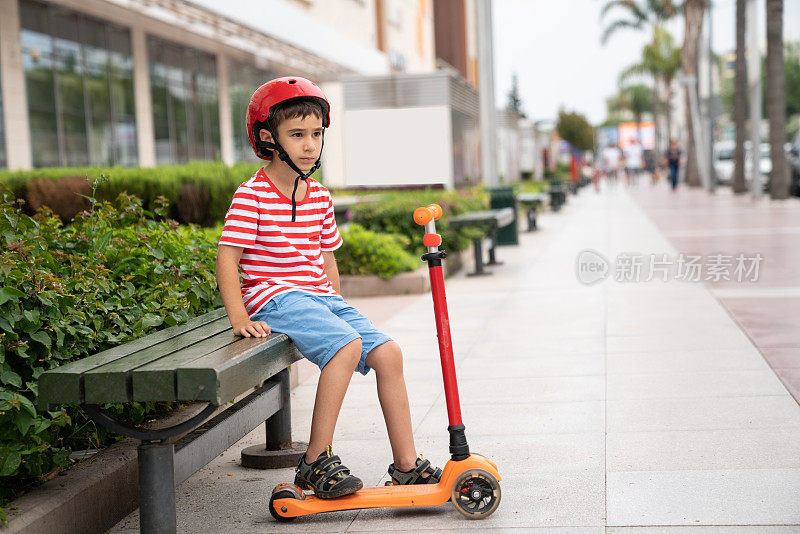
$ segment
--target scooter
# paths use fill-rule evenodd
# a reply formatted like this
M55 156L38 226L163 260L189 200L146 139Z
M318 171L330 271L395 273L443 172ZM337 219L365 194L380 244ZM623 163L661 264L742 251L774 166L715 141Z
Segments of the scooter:
M446 257L446 252L438 249L443 239L436 232L435 223L442 215L442 208L436 204L415 209L413 220L426 230L422 241L428 251L421 259L428 262L449 424L451 459L445 464L439 483L427 485L389 485L377 487L366 487L350 495L334 499L321 499L306 493L298 486L288 483L280 484L274 488L269 504L270 513L277 521L286 522L300 516L324 512L387 507L439 506L451 500L459 512L471 519L482 519L492 514L498 507L501 499L500 476L496 464L481 455L470 453L465 434L465 428L462 422L441 261Z

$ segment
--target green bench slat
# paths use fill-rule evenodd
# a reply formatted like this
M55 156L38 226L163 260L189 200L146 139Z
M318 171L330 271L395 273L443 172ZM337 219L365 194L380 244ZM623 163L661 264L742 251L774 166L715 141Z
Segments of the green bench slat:
M514 213L513 208L508 207L492 210L484 210L471 212L460 215L449 220L449 224L456 227L472 225L491 224L497 227L502 227L514 221Z
M195 330L226 316L224 308L221 308L190 320L186 323L165 329L117 347L112 348L92 356L64 364L57 368L44 373L38 378L39 389L38 402L41 407L45 408L51 404L78 404L82 402L81 377L86 372L134 353L166 341L181 334Z
M238 395L250 388L255 387L302 357L292 341L284 334L273 334L266 338L243 338L227 346L177 368L177 395L179 400L208 401L218 405L231 401Z
M134 369L130 372L132 391L132 401L168 401L177 400L176 369L205 355L231 344L236 339L230 326L212 337Z
M123 359L119 359L83 373L84 403L97 404L109 402L128 402L133 400L128 386L131 372L135 369L179 351L194 350L203 351L198 356L212 351L230 342L230 336L218 336L231 328L227 317L222 317L213 322L183 334L179 337L171 339L129 355Z
M549 196L547 193L519 193L516 197L519 203L524 204L544 203L548 200Z

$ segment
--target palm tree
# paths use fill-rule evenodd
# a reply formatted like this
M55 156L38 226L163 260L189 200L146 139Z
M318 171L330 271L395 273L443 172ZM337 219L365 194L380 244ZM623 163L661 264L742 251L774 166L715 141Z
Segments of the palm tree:
M642 84L638 84L620 88L620 93L627 108L633 115L637 126L637 138L641 144L640 126L642 117L645 113L653 110L654 92L653 88L647 86Z
M697 81L698 67L698 49L704 14L708 4L708 0L685 0L683 5L684 23L684 42L682 52L682 71L685 76L692 77ZM695 146L695 135L701 135L701 132L694 132L691 112L689 91L693 91L695 100L699 101L697 83L686 85L685 113L687 126L687 143L686 152L687 156L686 173L686 179L687 185L695 187L700 186L699 166Z
M613 21L605 28L601 37L601 43L605 45L612 35L621 29L630 29L641 30L648 29L652 30L662 22L677 14L678 9L672 0L645 0L641 3L634 0L608 0L601 11L601 19L605 18L609 11L614 10L623 13L623 17Z
M746 114L747 74L745 55L745 14L746 0L736 0L736 49L735 72L734 109L735 137L736 136L734 156L734 171L732 183L733 192L737 194L745 193L747 190L745 182L745 155L744 144L746 136L745 126Z
M632 79L643 76L652 78L653 82L653 114L656 132L655 139L655 151L657 155L661 153L660 146L660 127L662 114L666 116L666 124L667 136L670 137L671 123L671 115L672 83L681 65L681 51L675 45L672 37L661 23L654 28L653 41L643 48L641 62L630 66L620 74L619 83L622 87Z
M784 199L788 198L789 180L788 166L783 147L786 140L786 101L782 30L783 0L766 0L767 20L767 113L769 124L770 153L772 164L770 180L770 195L772 199ZM759 153L754 146L753 152L754 156Z

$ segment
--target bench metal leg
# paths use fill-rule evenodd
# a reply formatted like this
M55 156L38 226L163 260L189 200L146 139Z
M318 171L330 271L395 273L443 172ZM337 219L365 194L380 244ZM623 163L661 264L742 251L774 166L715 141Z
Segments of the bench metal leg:
M281 390L281 408L266 420L266 444L249 447L242 451L241 458L243 467L266 469L292 467L296 466L301 456L305 454L308 444L303 442L293 442L291 437L290 372L288 367L269 380L279 382Z
M474 276L489 275L493 273L484 270L483 253L483 238L480 238L473 241L474 258L475 266L475 271L466 275L468 276Z
M503 265L503 262L498 262L496 259L496 253L497 241L496 232L493 232L490 236L491 241L491 245L489 251L489 260L486 264L491 266L498 265Z
M174 444L167 441L159 442L143 442L137 447L138 459L140 525L140 533L145 534L176 534L176 518L174 474Z
M531 207L527 212L528 228L528 233L537 229L536 222L537 211L535 207Z

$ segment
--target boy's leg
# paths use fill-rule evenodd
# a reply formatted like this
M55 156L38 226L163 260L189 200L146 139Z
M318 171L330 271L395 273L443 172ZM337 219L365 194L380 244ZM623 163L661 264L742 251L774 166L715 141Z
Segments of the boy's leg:
M403 374L402 353L398 344L393 341L388 341L371 350L367 355L365 363L375 371L376 375L378 396L384 416L396 468L402 471L407 471L416 467L416 461L417 455L414 443L409 403Z
M361 358L362 345L360 338L352 341L340 349L328 362L321 371L313 411L309 444L305 458L306 463L312 463L332 442L336 423L343 400L353 373Z

